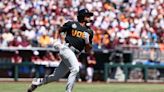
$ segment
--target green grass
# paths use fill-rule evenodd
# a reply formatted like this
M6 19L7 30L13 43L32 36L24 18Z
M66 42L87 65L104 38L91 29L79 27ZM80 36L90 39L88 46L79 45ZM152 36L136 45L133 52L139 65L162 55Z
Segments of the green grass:
M76 83L75 88L74 86L74 91L72 92L164 92L164 84L138 84L140 83L136 84L128 83L129 84L125 83L126 84L120 83L122 84L118 83L111 83L113 84L107 83L109 84L103 83L94 83L90 84L84 83ZM26 89L29 87L30 83L20 82L10 82L12 83L6 82L0 82L0 92L26 92ZM49 84L48 84L38 88L35 92L65 92L65 84L67 83L51 83Z

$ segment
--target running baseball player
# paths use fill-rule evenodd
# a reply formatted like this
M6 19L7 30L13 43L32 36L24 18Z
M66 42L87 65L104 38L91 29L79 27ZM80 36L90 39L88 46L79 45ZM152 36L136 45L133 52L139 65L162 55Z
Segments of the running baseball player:
M76 55L77 54L84 50L87 52L85 53L89 53L92 47L91 46L93 36L93 32L86 24L91 22L90 17L94 15L93 14L91 11L90 13L88 9L82 9L78 11L78 15L77 16L78 22L74 21L70 21L64 24L60 31L61 32L65 32L66 34L65 40L66 44L54 43L54 47L59 50L59 55L61 56L62 60L58 67L56 68L52 74L44 78L34 78L31 85L28 89L27 92L33 92L37 87L42 85L45 84L49 83L53 81L56 81L63 77L70 71L70 73L68 77L68 80L66 86L66 92L72 92L74 84L75 84L76 77L79 71L79 64Z

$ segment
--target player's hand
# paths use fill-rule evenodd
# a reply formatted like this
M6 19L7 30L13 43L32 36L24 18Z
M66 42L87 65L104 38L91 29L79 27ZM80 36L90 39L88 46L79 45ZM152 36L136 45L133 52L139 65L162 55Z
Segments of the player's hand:
M63 46L62 45L59 41L55 41L53 44L53 45L55 49L59 49Z
M87 44L89 44L89 33L85 32L84 33L84 37L86 45Z

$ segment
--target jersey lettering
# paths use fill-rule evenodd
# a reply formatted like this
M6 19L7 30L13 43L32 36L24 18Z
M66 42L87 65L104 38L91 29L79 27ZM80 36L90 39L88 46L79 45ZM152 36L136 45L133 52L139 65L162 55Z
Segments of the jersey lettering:
M73 29L72 32L72 36L80 38L84 38L84 33L80 31L76 30Z

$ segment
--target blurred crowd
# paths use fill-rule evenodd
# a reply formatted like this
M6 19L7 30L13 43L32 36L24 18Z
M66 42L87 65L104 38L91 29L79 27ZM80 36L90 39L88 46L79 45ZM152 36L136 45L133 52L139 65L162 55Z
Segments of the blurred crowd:
M120 45L129 46L156 46L164 49L164 0L0 0L0 47L8 47L6 46L14 47L52 47L54 41L62 41L62 38L58 39L58 35L57 34L60 27L66 22L70 20L76 20L77 11L82 8L86 8L94 13L94 17L92 17L92 23L91 27L94 29L95 35L93 41L93 45L94 49L108 49L113 48Z

